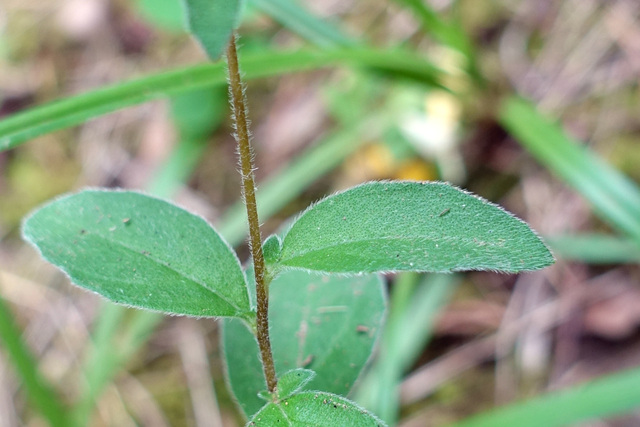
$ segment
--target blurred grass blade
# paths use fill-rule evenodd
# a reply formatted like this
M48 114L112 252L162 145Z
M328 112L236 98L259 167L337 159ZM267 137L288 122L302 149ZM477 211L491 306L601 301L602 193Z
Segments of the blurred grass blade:
M602 234L584 234L580 235L570 235L547 237L545 240L553 250L556 255L566 260L573 260L591 264L603 264L636 263L640 263L640 248L630 240L618 237Z
M27 397L34 406L53 427L65 427L69 425L66 411L56 392L53 388L38 371L38 365L36 360L24 343L20 329L15 324L11 313L4 300L0 296L0 337L4 350L12 362L26 392Z
M472 50L470 43L464 32L458 28L446 21L430 6L425 2L421 0L396 0L396 2L401 4L411 10L421 23L423 27L439 41L460 52L467 56Z
M322 47L352 46L357 43L344 34L336 27L328 22L321 19L310 13L301 7L297 2L290 0L249 0L248 3L268 14L284 26L316 45Z
M101 307L92 336L94 345L89 349L89 353L85 362L84 370L86 383L83 392L73 407L73 418L78 426L87 425L89 417L97 399L104 387L111 379L114 373L121 365L118 356L119 352L113 350L121 348L114 343L114 337L121 332L124 317L129 309L125 307L104 301ZM158 318L162 318L161 314L148 312ZM146 312L136 310L135 314Z
M533 427L555 427L571 425L587 420L623 414L640 407L640 367L630 370L603 377L569 389L552 393L536 398L472 417L455 424L450 427L500 427L504 426Z
M502 125L528 150L544 165L589 200L599 216L630 237L640 246L640 191L634 183L587 149L579 145L562 131L560 127L539 113L531 103L520 98L510 97L502 104L499 115Z
M390 300L390 315L384 330L379 355L357 388L356 401L377 415L389 425L396 425L400 407L398 388L404 373L409 369L431 338L435 319L441 308L446 305L455 290L457 279L456 275L432 274L421 276L415 273L403 273L394 283Z
M224 65L219 63L200 65L178 70L160 73L60 100L27 110L0 121L0 151L12 148L28 140L47 133L80 124L92 118L126 107L163 97L213 86L226 84ZM305 50L293 52L278 52L270 51L242 57L244 74L247 79L253 79L337 65L341 63L372 68L392 74L416 79L432 85L440 85L441 71L424 59L409 52L397 50L380 50L358 48L324 51Z
M414 15L420 22L426 33L430 34L438 41L457 51L465 57L467 62L467 70L471 76L479 82L483 81L481 75L477 67L477 61L475 55L475 50L472 42L458 22L448 22L439 14L426 2L422 0L396 0L396 2L403 5L412 11Z
M87 426L93 409L105 386L110 383L114 376L123 366L148 339L156 327L166 316L155 312L131 309L108 302L102 305L97 325L98 330L102 329L102 335L98 331L94 336L94 345L85 364L85 376L86 386L83 393L74 406L72 414L77 426ZM125 323L125 316L129 311L131 316L130 320Z
M392 305L395 314L392 314L394 324L387 335L388 342L387 351L391 352L400 372L403 373L410 369L420 355L425 346L431 339L437 316L442 308L447 305L458 285L459 277L454 274L429 274L419 276L417 287L413 289L401 289L394 290ZM403 282L396 285L402 286Z
M227 104L226 88L219 86L213 88L180 94L171 100L171 108L173 120L179 135L179 142L156 174L148 189L151 193L161 197L170 198L189 177L201 158L208 145L208 138L220 125L226 116Z

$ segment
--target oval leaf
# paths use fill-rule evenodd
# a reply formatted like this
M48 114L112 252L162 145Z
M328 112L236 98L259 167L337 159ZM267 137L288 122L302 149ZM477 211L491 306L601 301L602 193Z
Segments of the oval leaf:
M384 427L384 423L376 417L347 399L334 394L319 392L304 392L294 395L277 403L268 403L248 422L246 426L256 426L271 427L275 426L292 427L306 427L310 426L323 427L347 426L352 427Z
M264 241L263 246L263 254L266 264L272 264L276 262L280 256L280 254L282 243L278 235L271 235Z
M278 379L277 388L277 396L278 400L286 399L288 397L299 391L310 381L314 378L316 374L313 370L298 368L286 372Z
M97 293L117 303L168 313L201 317L230 316L253 320L245 278L235 253L214 229L203 219L168 202L135 192L120 191L88 190L62 197L42 207L29 216L23 224L23 236L41 251L43 258L62 269L76 285Z
M239 23L239 19L241 8L241 0L183 0L186 9L187 23L189 30L202 46L211 60L215 60L219 59L228 44L233 32Z
M382 325L386 303L383 283L379 276L373 275L354 277L321 275L302 271L287 271L276 277L269 287L270 333L276 371L279 376L294 368L306 368L315 371L317 375L310 381L309 388L344 395L348 394L371 355ZM224 321L222 335L228 382L241 408L249 418L265 404L256 394L267 388L262 371L257 343L253 334L240 321Z
M526 224L498 206L446 183L394 181L390 182L370 182L328 197L311 206L296 220L283 239L281 255L277 264L282 267L300 268L326 272L351 273L387 271L409 271L446 272L466 270L490 270L510 272L539 269L554 263L553 257L543 242Z

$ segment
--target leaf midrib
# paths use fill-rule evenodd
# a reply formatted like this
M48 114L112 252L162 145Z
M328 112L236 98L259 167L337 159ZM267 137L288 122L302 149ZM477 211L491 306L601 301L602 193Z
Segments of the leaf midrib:
M118 245L127 250L133 253L138 257L151 259L152 261L165 268L188 280L193 283L202 287L213 294L233 308L235 309L238 314L243 314L247 312L240 309L241 308L232 303L226 298L196 279L170 266L158 258L151 255L151 253L144 255L137 250L124 244L120 241L112 240L98 232L93 232L89 235L93 235L107 242Z
M454 238L447 236L438 237L434 239L432 236L424 236L408 237L382 237L367 239L359 239L322 246L321 248L308 250L291 257L281 257L279 261L282 265L286 262L303 258L309 255L318 253L338 247L362 243L375 243L393 240L415 241L424 240L431 240L435 242L469 241L473 241L473 238L463 237L458 237ZM282 254L286 252L286 236L284 237ZM494 244L488 242L486 246L497 246Z

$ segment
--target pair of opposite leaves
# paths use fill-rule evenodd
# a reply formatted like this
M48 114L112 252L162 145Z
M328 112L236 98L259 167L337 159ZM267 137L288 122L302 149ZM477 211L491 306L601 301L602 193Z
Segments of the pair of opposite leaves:
M253 322L255 314L249 300L245 276L235 253L219 234L204 220L168 202L135 192L125 191L87 190L64 196L38 209L24 221L23 236L39 249L44 258L67 273L75 284L100 294L117 303L163 312L201 317L238 317ZM489 270L511 272L540 269L553 263L553 257L541 239L523 222L494 204L444 182L369 182L327 197L311 206L296 219L282 238L273 236L265 243L265 258L271 271L301 269L329 273L355 274L394 271L447 272L466 270Z

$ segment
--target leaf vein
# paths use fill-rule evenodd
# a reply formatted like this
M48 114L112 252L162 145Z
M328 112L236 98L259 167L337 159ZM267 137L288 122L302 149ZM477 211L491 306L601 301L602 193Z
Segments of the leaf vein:
M209 287L205 284L183 272L171 267L167 262L153 256L151 254L143 255L136 249L128 246L121 241L110 239L99 233L93 233L93 235L102 239L109 243L119 246L133 253L138 257L146 258L151 260L160 266L165 268L175 273L179 276L202 287L235 309L239 313L243 313L245 312L238 306L231 302L224 296Z

